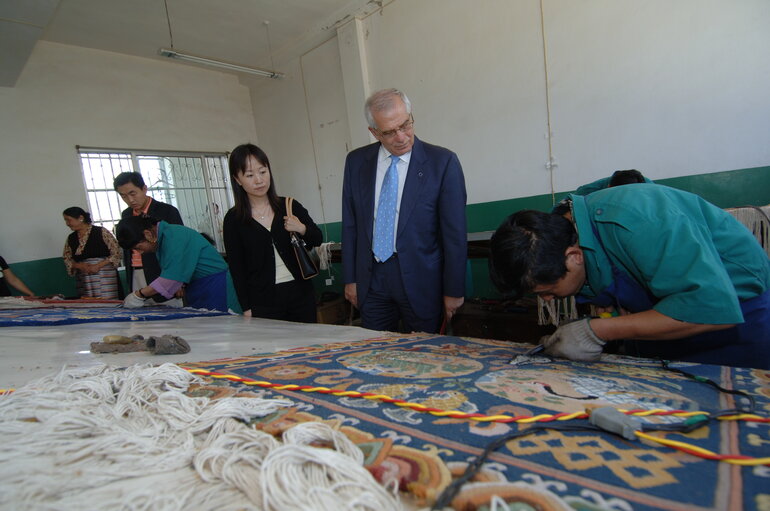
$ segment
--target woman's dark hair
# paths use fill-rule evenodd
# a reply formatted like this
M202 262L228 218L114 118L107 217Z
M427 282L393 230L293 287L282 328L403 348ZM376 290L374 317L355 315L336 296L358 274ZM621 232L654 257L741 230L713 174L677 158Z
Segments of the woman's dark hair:
M121 220L116 227L116 238L120 246L126 250L132 250L139 242L147 240L143 231L151 229L160 221L158 219L147 216L133 216Z
M513 292L517 297L529 292L538 285L555 283L567 273L565 250L577 242L578 238L573 224L561 215L532 210L522 210L506 218L492 236L490 242L489 270L492 282L501 292Z
M248 143L237 146L230 155L228 160L231 183L235 200L235 210L237 218L243 221L248 221L251 217L251 207L247 193L243 189L236 180L236 177L243 172L249 157L252 156L261 164L267 168L270 175L270 185L267 192L267 198L274 212L279 211L280 202L276 190L275 182L267 155L262 149L253 144Z
M86 224L91 224L92 222L90 213L79 207L74 206L68 208L64 210L62 214L72 218L76 219L82 216L83 220Z

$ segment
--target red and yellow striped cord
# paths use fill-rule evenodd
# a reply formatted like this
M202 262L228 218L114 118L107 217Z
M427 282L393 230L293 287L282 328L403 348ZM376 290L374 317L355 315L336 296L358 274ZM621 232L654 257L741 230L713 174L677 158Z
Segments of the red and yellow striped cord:
M473 414L432 408L418 403L413 403L390 397L386 395L354 391L338 390L322 387L292 384L280 384L255 380L238 376L213 372L201 369L189 368L183 368L191 373L216 379L223 379L244 384L244 385L279 390L327 394L339 397L349 397L380 401L424 413L428 413L435 416L474 420L479 422L524 423L563 421L588 418L589 414L585 411L569 413L547 414L532 416L521 416ZM697 416L708 416L709 412L659 409L635 409L631 410L619 409L623 414L643 417L648 416L672 416L686 418ZM770 418L765 418L752 414L737 414L728 416L719 416L718 420L738 420L752 422L770 423Z
M587 419L590 414L584 411L570 413L544 414L531 416L487 415L477 413L473 414L439 409L390 397L386 395L354 391L337 390L324 387L290 384L279 384L199 369L182 367L190 373L215 379L223 379L247 385L276 390L326 394L341 397L351 397L378 401L391 404L440 417L446 417L484 422L515 423L524 424ZM698 457L744 466L770 465L770 457L759 458L737 455L723 455L686 443L657 437L636 430L635 434L642 439L661 444ZM617 409L622 413L638 417L655 416L673 416L683 418L699 416L709 416L709 412L695 411L652 409L648 410L640 409L627 410ZM770 423L770 419L753 414L736 414L716 417L719 420ZM0 389L0 395L11 394L15 389Z
M692 455L707 459L724 462L737 465L749 466L770 465L770 457L759 458L737 455L723 455L686 443L657 437L638 431L634 432L638 437L670 447Z
M470 414L457 411L451 411L433 408L417 403L412 403L385 395L363 392L330 389L325 387L291 384L278 384L265 381L260 381L229 374L216 373L201 369L183 368L191 373L215 379L222 379L257 387L277 390L327 394L339 397L351 397L378 401L391 404L440 417L448 417L458 419L466 419L481 422L517 423L522 424L587 419L590 414L584 411L570 413L544 414L533 416L521 416ZM736 455L720 455L699 447L681 442L660 438L638 431L636 435L646 440L664 445L698 457L744 466L770 465L770 457L758 458ZM659 409L635 409L631 410L617 409L623 414L642 417L651 416L673 416L683 418L699 416L709 416L709 412ZM753 414L735 414L717 417L718 420L770 423L770 419Z

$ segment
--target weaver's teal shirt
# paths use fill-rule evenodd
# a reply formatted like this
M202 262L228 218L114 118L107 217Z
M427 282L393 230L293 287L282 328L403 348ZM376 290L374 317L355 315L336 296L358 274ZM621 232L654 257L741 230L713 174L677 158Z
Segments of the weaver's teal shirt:
M228 308L236 312L241 312L226 262L210 242L194 230L182 225L170 224L162 220L158 224L157 256L161 269L160 277L180 282L191 284L199 279L223 272L227 272L226 283L226 289L211 289L212 293L222 292L226 294Z
M770 288L770 260L751 232L728 213L696 195L657 184L639 184L620 186L597 191L586 196L571 195L573 215L584 254L587 282L579 294L591 299L612 282L611 262L629 275L659 300L654 306L654 310L680 321L705 324L735 324L744 322L739 302L758 296ZM595 226L598 239L590 223Z

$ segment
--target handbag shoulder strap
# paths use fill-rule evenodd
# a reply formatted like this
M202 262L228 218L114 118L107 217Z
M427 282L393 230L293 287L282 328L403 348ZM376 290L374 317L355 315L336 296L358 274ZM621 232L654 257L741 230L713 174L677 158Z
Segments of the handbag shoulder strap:
M292 216L292 207L293 201L294 199L290 197L285 197L286 205L287 216Z

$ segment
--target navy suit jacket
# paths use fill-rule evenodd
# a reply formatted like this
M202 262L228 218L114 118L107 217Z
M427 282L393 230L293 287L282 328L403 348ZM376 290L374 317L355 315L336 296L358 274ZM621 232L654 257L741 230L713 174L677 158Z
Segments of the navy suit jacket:
M443 307L443 296L464 297L467 254L467 238L465 208L466 192L462 168L456 154L445 148L425 143L415 138L400 206L396 238L396 248L404 286L413 310L420 318L430 318L441 314ZM366 300L374 260L372 246L377 159L381 143L377 142L357 149L348 154L345 166L342 201L342 249L343 279L345 284L356 283L359 306Z

